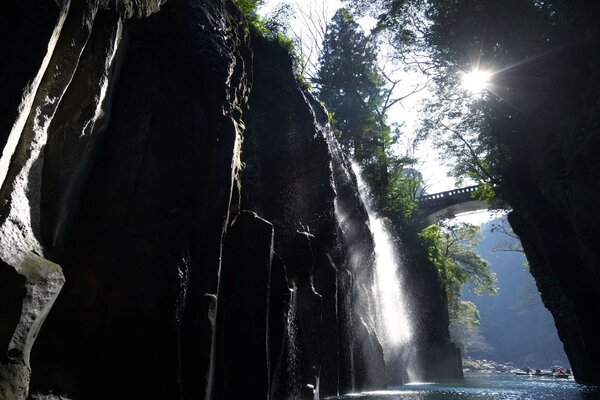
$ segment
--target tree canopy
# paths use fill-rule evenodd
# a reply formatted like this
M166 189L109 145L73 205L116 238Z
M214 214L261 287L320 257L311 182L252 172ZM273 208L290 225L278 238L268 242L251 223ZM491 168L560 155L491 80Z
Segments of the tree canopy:
M383 81L376 68L377 57L376 48L371 40L367 38L358 24L347 9L339 9L328 26L323 47L317 81L319 97L333 115L332 124L342 148L350 154L364 169L367 180L376 193L379 188L387 187L388 152L391 141L391 132L383 119L377 116L377 110L382 101Z
M600 3L592 1L571 2L562 0L537 1L531 0L435 0L424 2L413 0L349 0L357 10L377 17L378 25L376 31L385 33L392 38L399 53L427 51L427 59L420 58L422 70L431 75L435 85L435 95L426 110L421 135L430 137L446 152L455 176L472 178L480 182L494 183L505 182L545 181L549 184L565 175L584 175L582 161L595 159L591 153L599 144L597 118L592 117L600 105L600 60L600 30L597 20L600 15ZM461 89L461 76L473 70L488 71L491 75L490 83L483 93L474 95ZM508 188L503 195L514 209L520 199L515 190ZM554 168L560 162L567 168ZM554 177L551 170L562 170ZM529 174L536 175L535 179L528 178Z
M496 285L496 278L490 267L489 263L480 257L474 249L478 241L479 227L466 223L455 223L443 222L438 224L430 225L421 232L420 236L428 252L429 259L437 267L442 284L446 291L449 307L450 318L452 322L458 321L460 316L461 322L468 321L470 325L475 324L478 319L476 315L476 309L461 303L460 298L462 291L466 284L469 284L471 291L476 294L487 293L495 294L497 290ZM468 309L473 310L467 314Z
M442 151L456 178L470 178L485 185L486 198L495 200L500 206L512 209L511 222L518 233L524 235L524 248L531 262L532 272L537 278L546 302L553 311L562 336L569 337L565 319L556 306L559 296L572 299L578 318L588 319L587 309L597 302L597 263L600 214L588 205L600 200L600 158L598 154L600 145L600 2L593 0L570 1L561 0L346 0L358 11L375 17L378 22L374 32L390 40L398 60L427 74L434 85L431 98L422 115L421 137L431 139ZM440 275L446 274L450 281L461 278L460 271L436 250L429 254L440 266ZM484 90L476 92L465 90L465 79L473 72L490 76ZM426 240L443 245L444 235L435 227L424 231ZM598 330L582 328L587 341L592 343ZM577 274L593 278L594 284L587 283L585 277L575 284L569 278ZM557 237L566 243L563 250L552 249ZM565 267L561 257L569 258L570 270ZM553 226L555 231L549 234L547 226Z
M332 114L332 125L342 147L363 169L363 174L373 193L375 206L388 217L397 222L409 218L416 207L415 198L420 182L420 175L406 172L406 166L414 161L408 157L402 157L396 154L393 147L399 136L399 130L391 128L387 122L387 112L394 101L391 96L393 87L386 86L387 81L377 66L377 47L372 37L366 36L348 9L343 8L337 11L327 28L320 63L317 80L318 95Z

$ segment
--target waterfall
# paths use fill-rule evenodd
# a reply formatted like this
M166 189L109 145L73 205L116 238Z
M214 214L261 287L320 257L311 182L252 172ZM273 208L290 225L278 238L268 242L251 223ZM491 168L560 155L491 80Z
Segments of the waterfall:
M288 386L288 392L289 400L295 400L300 399L300 384L298 375L299 363L298 359L297 338L296 313L297 301L297 288L294 283L291 293L286 321L287 347L287 364Z
M399 275L400 271L399 256L395 250L394 243L383 219L374 212L370 191L362 176L362 172L356 163L352 161L352 168L357 180L359 193L368 214L369 224L373 238L375 255L373 274L373 281L371 289L375 308L375 322L377 333L383 348L385 361L387 365L398 361L405 347L410 343L412 336L412 327L408 312L408 306L402 289L403 285Z
M180 399L183 399L183 368L182 363L183 357L182 348L182 327L189 286L190 275L189 270L190 261L189 250L186 250L181 259L180 263L177 267L178 289L178 294L176 299L175 312L177 343L177 383L179 390Z

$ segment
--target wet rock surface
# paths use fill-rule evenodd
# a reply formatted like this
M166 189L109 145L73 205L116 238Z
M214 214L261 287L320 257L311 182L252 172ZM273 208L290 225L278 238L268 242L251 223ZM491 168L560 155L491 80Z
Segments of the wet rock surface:
M269 278L271 274L271 262L273 255L273 225L249 212L242 212L236 216L228 230L223 249L223 260L221 265L216 315L215 360L215 378L214 399L243 398L247 392L262 398L267 398L269 393L268 359L269 351L267 329L268 325L269 289Z
M593 238L597 237L597 233L587 232L591 220L598 217L590 214L591 219L582 223L577 219L584 215L589 214L589 210L581 210L581 203L569 205L575 209L579 209L578 216L570 215L565 217L564 212L556 207L557 196L562 198L564 194L550 193L543 194L530 187L528 200L513 194L519 201L518 209L509 214L509 220L515 232L519 235L529 263L531 272L540 291L544 304L553 315L557 330L576 379L581 382L600 383L600 344L597 339L600 335L600 322L597 316L597 311L600 306L600 287L596 267L600 254ZM583 203L590 204L587 199ZM591 198L596 195L589 193Z
M11 399L18 400L27 398L31 376L30 355L35 341L45 320L65 281L61 268L56 264L35 255L29 255L23 259L21 263L10 266L4 263L0 263L2 285L0 283L3 320L0 333L0 344L3 351L0 356L0 399Z
M7 110L0 123L6 177L0 190L0 289L2 318L0 324L0 397L43 399L143 399L307 398L385 386L385 365L378 337L356 309L357 294L368 292L373 246L353 177L327 127L327 113L294 79L291 58L283 48L250 32L232 2L179 0L56 2L25 2L0 16L9 54L24 52L23 69L2 62L0 102ZM336 195L361 228L355 244L365 240L362 262L351 267L350 240L344 235L335 210ZM19 24L28 15L41 17L33 30Z

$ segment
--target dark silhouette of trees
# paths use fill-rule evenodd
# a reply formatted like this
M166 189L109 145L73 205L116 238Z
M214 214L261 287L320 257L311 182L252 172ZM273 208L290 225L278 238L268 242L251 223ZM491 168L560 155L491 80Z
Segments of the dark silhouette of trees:
M320 61L320 67L316 83L319 97L330 111L332 124L342 148L362 167L364 176L373 193L376 206L394 220L408 217L415 208L414 197L420 182L416 182L417 175L404 173L405 166L413 161L406 157L397 157L392 148L399 135L399 131L391 129L386 121L389 108L398 101L392 93L398 82L383 73L377 63L377 48L371 38L366 36L348 9L340 9L333 18L327 29Z

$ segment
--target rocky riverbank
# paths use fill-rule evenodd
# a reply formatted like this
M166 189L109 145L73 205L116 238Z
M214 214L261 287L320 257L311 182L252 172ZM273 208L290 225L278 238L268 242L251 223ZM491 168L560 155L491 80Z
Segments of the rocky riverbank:
M463 371L466 373L509 373L514 369L518 368L515 364L511 362L503 363L499 363L492 360L478 360L467 357L463 359Z
M532 375L556 377L562 378L567 377L572 377L572 373L569 367L559 366L560 365L550 366L527 366L517 365L513 362L499 363L492 360L481 360L465 357L463 360L463 371L465 375L472 374L480 374L507 373L521 375L527 375L527 371ZM562 375L557 377L556 374Z

